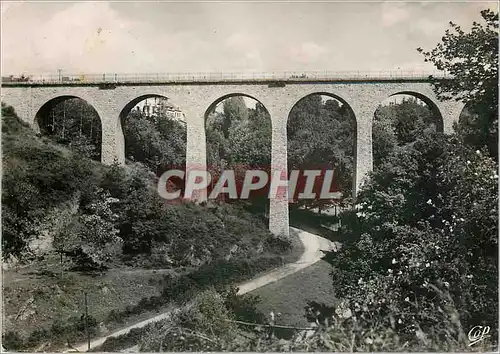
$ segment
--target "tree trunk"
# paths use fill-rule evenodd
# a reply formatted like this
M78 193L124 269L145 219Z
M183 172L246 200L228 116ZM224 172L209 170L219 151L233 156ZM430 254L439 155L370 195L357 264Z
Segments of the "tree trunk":
M66 102L64 100L63 105L63 121L62 138L64 139L65 132L66 116L66 109L65 111L66 106Z

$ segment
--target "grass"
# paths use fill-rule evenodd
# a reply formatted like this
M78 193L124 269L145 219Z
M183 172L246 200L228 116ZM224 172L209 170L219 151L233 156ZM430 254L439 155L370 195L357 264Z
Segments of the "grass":
M98 322L102 322L112 309L119 310L123 309L127 306L136 304L142 297L160 295L162 288L162 282L165 272L155 273L148 270L133 272L121 269L113 269L102 275L87 275L76 272L67 271L62 274L55 269L57 260L53 259L42 266L40 263L24 268L8 270L3 272L3 284L5 327L24 335L29 335L33 330L43 327L49 327L57 320L64 320L72 316L79 316L85 311L84 298L84 292L87 292L89 315L95 318Z
M331 270L331 265L325 261L321 260L311 266L276 282L253 291L249 294L260 296L261 300L257 309L268 315L272 309L275 314L281 312L282 315L276 319L276 324L280 324L301 327L306 327L310 326L307 321L305 315L305 308L309 300L324 304L328 306L334 306L336 302L333 290L333 281L330 274ZM147 328L141 328L133 331L129 334L121 336L119 338L107 340L103 346L94 349L93 351L120 351L131 347L137 344L138 340ZM286 330L280 335L284 338L288 337L292 332L288 333ZM300 245L295 238L294 242L296 246ZM302 251L296 253L300 256Z
M114 338L109 339L101 346L92 350L93 351L118 351L129 348L137 344L138 340L146 329L144 328L140 328L136 329L133 329L130 333ZM291 251L282 256L283 263L289 263L297 261L300 258L304 251L304 247L299 238L297 233L291 231L290 235L292 247ZM122 328L128 325L139 322L162 312L172 309L172 304L170 302L164 306L153 311L146 311L138 315L129 316L126 321L120 327ZM269 270L265 270L254 275L253 277L257 277L271 271ZM118 329L117 325L112 327L117 329Z
M297 233L291 231L290 234L292 249L288 252L280 256L281 260L281 264L285 264L295 262L300 258L304 251L304 247L299 238ZM145 311L138 315L132 315L127 318L124 324L118 327L115 323L110 324L110 328L116 329L125 327L127 325L139 322L155 315L171 309L172 307L172 303L168 301L165 305L161 306L155 310ZM265 270L256 272L251 278L256 278L267 273L273 269L267 269ZM266 258L276 258L276 255L270 254L262 255L261 259L263 263ZM234 281L234 285L241 282L242 281ZM193 269L190 271L194 272L197 270ZM218 284L213 284L214 287ZM188 272L184 272L187 274Z
M281 316L276 319L276 324L280 324L300 327L309 326L305 316L305 311L308 301L313 301L327 305L332 306L336 304L334 293L333 281L331 275L331 265L325 261L322 260L310 266L275 283L270 284L255 290L250 294L260 296L261 300L257 308L267 315L272 311L276 314L281 312Z
M110 269L104 274L97 273L93 275L70 271L61 272L60 259L54 254L24 267L16 267L3 272L3 291L5 302L5 325L10 331L14 331L25 337L37 329L44 328L49 328L57 321L64 323L71 317L79 317L85 312L84 293L87 292L88 313L100 323L98 330L98 336L106 335L115 330L151 317L167 309L171 304L152 310L144 310L139 313L124 319L122 323L116 323L107 321L110 310L123 311L128 307L137 305L144 298L160 296L165 286L164 277L167 273L173 275L181 275L175 269L167 270L160 270L121 268ZM289 263L297 260L303 252L303 246L297 236L292 232L292 241L293 249L281 256L283 263Z

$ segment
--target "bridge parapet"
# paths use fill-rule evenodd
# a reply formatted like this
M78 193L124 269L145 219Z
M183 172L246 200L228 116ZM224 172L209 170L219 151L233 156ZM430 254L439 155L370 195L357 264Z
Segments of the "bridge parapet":
M13 75L2 77L2 86L37 85L74 85L111 83L118 84L147 84L170 83L198 83L265 82L281 81L292 82L310 82L359 81L427 81L431 77L442 79L451 78L446 72L438 71L418 71L340 71L274 72L270 73L260 72L218 72L174 73L113 73L91 74L63 74L59 75L49 74L37 74L17 77Z

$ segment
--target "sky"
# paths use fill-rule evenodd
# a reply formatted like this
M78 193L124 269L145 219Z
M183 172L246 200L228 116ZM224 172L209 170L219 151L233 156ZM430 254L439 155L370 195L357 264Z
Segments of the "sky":
M12 2L1 0L1 32L2 74L57 74L58 68L67 74L94 73L241 72L325 71L432 70L432 66L424 61L415 48L432 49L440 40L450 20L467 28L480 18L479 11L488 7L498 12L497 2L307 2L104 2L54 2L44 1L34 2L20 1Z

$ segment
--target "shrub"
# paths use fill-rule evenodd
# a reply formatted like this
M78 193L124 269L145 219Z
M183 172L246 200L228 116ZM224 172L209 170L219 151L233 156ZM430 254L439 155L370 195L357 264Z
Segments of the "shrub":
M498 301L498 255L497 226L498 202L496 168L494 162L479 151L472 151L458 142L455 137L426 136L411 147L398 152L374 173L358 198L357 210L343 215L343 231L347 236L341 251L328 257L333 265L337 296L346 300L345 306L352 311L359 309L372 314L359 322L370 329L380 321L394 330L402 341L424 343L426 347L446 350L453 347L466 348L464 333L475 325L489 325L496 332ZM446 344L442 347L435 347L441 338Z
M116 337L111 337L107 339L101 346L91 349L91 352L115 352L120 351L124 349L127 349L137 344L140 340L143 334L143 328L135 328L130 330L130 332L125 335L123 335Z
M94 173L89 161L76 155L67 154L53 145L44 143L35 137L35 133L24 125L10 108L2 106L2 139L3 165L2 188L2 248L5 256L13 255L22 258L27 251L27 245L34 235L38 235L43 224L43 219L49 209L73 198L76 192L95 182L93 177Z
M19 351L24 349L25 345L23 338L22 338L18 332L11 331L7 331L2 337L2 344L5 349L9 351Z
M43 329L38 329L31 333L27 339L26 342L26 347L29 348L34 348L42 343L51 341L51 338L50 331L42 328Z
M261 311L257 309L257 305L261 300L259 296L249 294L241 295L237 295L238 290L235 286L230 286L221 293L226 307L233 315L235 320L257 323L266 323L266 316Z

